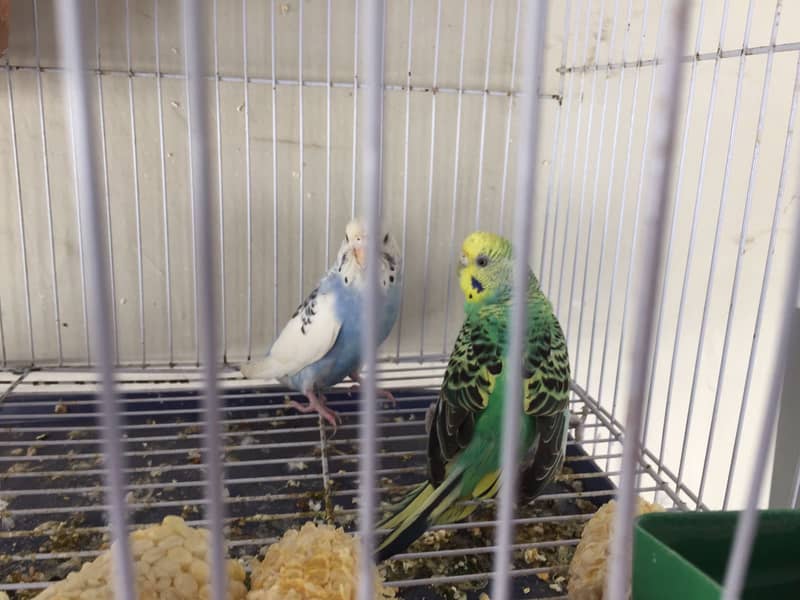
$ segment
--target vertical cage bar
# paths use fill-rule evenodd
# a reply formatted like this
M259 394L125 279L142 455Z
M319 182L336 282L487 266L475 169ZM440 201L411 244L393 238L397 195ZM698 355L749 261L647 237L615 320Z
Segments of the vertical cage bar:
M273 335L277 336L279 332L278 310L278 274L278 232L279 228L278 221L279 214L278 209L278 156L277 133L277 76L276 53L276 29L275 25L276 15L275 0L270 0L270 38L271 42L272 104L271 120L272 132L272 154L273 230Z
M601 2L600 7L593 59L595 66L592 72L591 91L586 131L586 138L583 147L585 156L581 181L580 199L578 205L578 219L576 228L575 245L573 253L567 312L567 320L565 332L568 342L572 331L571 326L572 322L573 304L577 272L579 248L582 237L581 233L583 223L586 189L589 167L589 148L592 135L595 104L595 95L597 87L598 59L602 33L604 29L605 2ZM578 142L579 129L576 133L573 164L576 162L578 151L581 146ZM579 340L575 343L576 353L575 364L577 369L580 346ZM615 9L618 8L618 0L615 0ZM567 237L565 232L565 246Z
M247 313L246 317L247 329L247 360L251 360L252 350L253 304L252 282L253 276L252 195L251 148L250 139L249 66L248 55L248 0L242 0L242 29L243 33L242 46L243 75L244 116L245 152L246 219L247 273ZM215 39L215 45L219 42ZM300 5L302 11L302 1Z
M519 441L518 423L521 411L523 346L527 333L527 304L530 275L528 260L531 244L535 167L538 163L537 159L539 124L538 86L541 74L547 16L547 0L536 0L526 6L523 42L523 67L520 85L522 94L519 100L520 122L516 172L516 196L513 237L514 259L510 332L507 359L508 368L503 413L501 457L502 486L499 491L498 506L498 526L495 533L494 574L490 596L496 600L506 600L511 597L511 582L514 505L517 494L516 488Z
M555 306L557 311L560 311L566 259L567 243L570 225L570 219L572 204L572 177L567 178L567 207L565 215L565 222L561 253L561 263L559 269L558 291ZM583 69L580 75L580 85L578 97L578 105L576 121L575 138L570 174L577 173L578 140L581 130L584 103L585 73ZM582 59L581 64L587 64L591 26L591 19L593 0L587 0L586 7L586 19ZM568 319L572 307L568 307ZM602 29L602 18L598 27ZM568 327L564 335L569 335ZM566 137L564 143L566 148L567 141ZM580 236L578 231L576 237Z
M600 380L597 386L598 401L602 403L603 387L606 370L606 359L611 329L611 310L614 305L614 291L617 285L617 275L619 271L619 262L622 243L623 224L628 196L628 185L630 181L631 151L633 147L633 135L639 96L639 82L641 78L642 67L638 66L633 79L633 96L631 100L630 120L628 122L628 141L626 145L625 160L625 165L622 170L622 188L619 217L619 222L617 226L617 239L614 245L614 258L612 262L614 266L611 270L611 282L608 288L608 307L606 311L606 332L603 338L603 350L600 356ZM637 53L637 62L641 63L644 50L644 41L647 37L647 24L650 13L650 0L645 0L642 16L642 32L639 38L639 49ZM658 32L656 34L656 47L658 47L661 30L662 12L659 18ZM653 71L653 79L650 86L650 102L652 102L653 81L658 70ZM646 148L649 131L649 126L645 128L644 143ZM639 215L639 200L636 201L635 215ZM613 181L609 181L608 194L612 193ZM628 286L626 284L625 293L625 304L627 305ZM617 354L617 366L622 362ZM635 239L631 247L636 248Z
M659 457L659 472L661 472L667 435L672 394L681 338L686 296L689 284L698 220L700 212L708 144L711 134L716 98L720 59L719 55L715 60L711 84L703 146L702 146L698 180L690 230L686 262L683 269L684 274L673 343L669 376L667 387ZM667 245L664 274L658 311L658 319L656 329L656 340L660 339L665 311L665 304L669 288L668 281L671 270L672 253L682 198L681 191L684 174L685 159L690 127L690 118L694 104L697 68L697 60L691 64L689 86L677 179L671 222L671 227ZM658 361L659 347L657 343L654 351L650 367L650 377L645 414L645 424L643 432L643 445L647 444L648 434L655 382L655 373ZM695 55L700 52L705 18L705 2L701 2L695 42ZM727 26L729 2L726 0L723 6L719 37L721 45Z
M5 338L5 333L3 317L2 312L2 302L0 298L0 352L2 352L2 361L3 367L7 367L7 356Z
M455 149L453 177L453 187L451 207L450 234L450 245L448 265L454 265L456 241L455 237L457 206L458 208L458 187L460 155L463 93L464 58L465 54L468 12L468 0L464 0L463 9L460 57L459 64L459 78L457 99ZM453 277L452 273L448 273L447 280L444 316L443 355L448 355L448 329ZM428 282L429 274L429 243L431 232L431 218L432 208L429 201L426 223L426 250L424 268L424 282ZM423 297L421 325L420 357L424 350L424 319L427 295L427 284L423 290Z
M411 84L413 45L413 26L414 0L409 0L408 35L406 70L404 145L403 170L403 204L401 253L403 264L407 264L406 257L407 235L408 199L408 169L409 149ZM428 205L432 203L433 173L437 93L432 93L431 121L430 164L428 196ZM436 88L438 77L438 66L439 32L441 12L441 0L438 0L436 32L436 40L434 50L434 61L433 88ZM397 321L396 361L400 358L404 304L401 299Z
M737 252L728 313L715 391L715 396L706 444L706 448L699 487L697 488L698 501L702 502L715 434L730 344L733 323L735 319L739 288L742 258L744 254L756 176L759 161L761 140L763 132L772 73L775 46L780 20L782 0L777 0L770 38L770 50L767 57L753 151ZM735 466L731 463L727 483L730 484ZM744 413L743 403L740 407L740 418ZM727 505L727 493L731 488L727 484L725 503Z
M759 300L743 390L730 464L723 501L723 509L727 508L730 497L734 472L734 464L738 459L742 430L747 407L760 337L765 305L770 282L777 238L783 212L786 207L783 201L786 182L787 167L792 148L792 142L800 92L800 55L798 55L789 116L776 198L773 214L766 260L763 275Z
M553 277L555 270L557 234L559 221L559 211L561 204L562 193L560 178L555 185L556 190L554 215L553 220L553 232L550 253L550 262L548 271L547 292L550 297L554 297L553 282ZM562 102L567 107L564 111L564 129L558 162L559 166L566 163L571 111L570 107L573 101L575 71L571 69L567 77L569 82L566 97ZM591 9L591 5L588 1L584 3L586 8L585 13L586 22L584 28L584 60L588 50L589 28ZM572 55L569 61L570 65L576 64L578 53L578 38L576 34L572 49ZM560 307L557 302L554 307L557 312ZM563 169L557 168L559 175ZM544 260L541 267L544 272ZM543 256L545 254L543 241ZM569 208L569 198L567 204ZM567 231L565 227L565 237Z
M298 168L299 178L299 266L298 289L298 302L302 303L304 299L304 288L305 230L304 226L305 210L304 171L304 105L303 82L303 51L304 47L303 26L303 10L304 2L300 1L298 5L298 137L299 163Z
M580 353L584 345L582 340L584 309L586 302L586 292L588 281L589 265L591 254L599 188L600 170L600 163L596 160L587 238L580 295L581 299L578 311L578 327L574 368L575 378L579 377ZM598 139L598 156L601 156L604 142L610 78L610 65L606 70L606 74L603 87L603 94L600 125ZM610 64L616 40L619 9L619 0L614 0L614 5L608 55L608 64ZM605 226L604 233L600 248L600 257L597 276L599 281L602 274L605 243ZM612 151L611 164L608 171L609 179L613 181L615 147ZM618 117L615 123L615 131L612 139L615 146L618 121ZM591 372L591 363L586 377L587 385ZM620 74L620 81L624 82L625 69ZM589 353L590 357L590 364L593 349L590 341ZM593 304L596 308L598 299L596 295ZM578 246L576 242L575 256L578 256ZM603 225L607 225L607 212ZM587 159L589 145L587 136ZM598 64L595 74L600 69Z
M204 461L207 466L205 496L207 500L207 518L211 535L209 550L211 599L224 600L227 590L225 559L223 486L219 484L223 479L220 413L220 400L217 388L217 349L216 298L213 251L213 225L209 173L206 167L209 163L209 133L206 120L208 105L204 73L206 61L203 41L206 29L201 6L192 0L184 0L182 8L188 107L187 111L192 143L190 147L190 170L197 254L195 261L199 306L198 310L203 326L199 329L198 350L201 354L204 374Z
M35 57L37 68L36 74L37 78L37 88L39 115L39 122L41 130L44 184L45 192L45 204L47 212L47 219L51 272L51 282L54 306L56 344L58 356L58 367L63 366L63 351L60 312L60 301L58 287L57 265L55 250L54 226L49 162L46 126L44 109L43 86L41 70L38 0L33 1L33 14ZM114 296L112 283L112 298Z
M558 102L556 108L555 119L555 128L552 147L546 201L538 276L543 285L544 279L544 270L552 201L554 186L558 185L557 180L560 173L557 166L558 148L561 131L561 121L562 105L564 101L564 82L565 76L563 71L567 66L566 60L570 37L570 21L572 14L572 0L566 0L564 14L562 51L559 64L562 70L559 82ZM504 232L504 224L506 184L513 98L513 93L509 97L503 174L500 213L500 233ZM517 5L517 17L514 36L514 52L512 60L512 74L510 88L513 92L517 55L517 37L519 29L520 4L518 0ZM557 203L554 210L558 210ZM552 234L555 236L555 227Z
M714 286L720 243L722 236L724 217L728 199L729 178L735 146L735 142L744 78L745 55L744 51L740 57L727 151L722 181L722 187L707 283L706 292L695 359L693 375L682 445L680 462L677 477L677 485L681 485L686 461L686 453L690 436L694 406L706 337ZM749 1L742 48L747 48L749 41L754 5L754 0Z
M72 160L73 193L75 200L78 247L79 262L81 281L83 326L84 340L86 348L86 364L91 366L92 362L91 358L92 352L89 321L89 292L87 289L87 281L85 251L84 242L85 238L84 233L84 225L81 215L81 210L79 198L80 194L78 176L78 166L77 161ZM73 155L77 154L74 128L70 128L70 142ZM107 204L108 207L108 194L106 194ZM14 101L10 97L9 101Z
M113 326L110 309L112 301L110 294L107 248L103 242L104 235L101 202L97 181L94 141L94 123L91 113L88 76L85 66L83 44L86 37L83 28L82 2L78 0L65 0L56 4L57 22L59 26L59 39L66 69L66 81L69 98L69 118L74 141L74 164L79 175L77 179L80 219L86 222L80 234L85 235L90 283L94 340L97 351L97 366L101 381L101 420L103 436L104 476L108 491L109 517L111 528L114 594L117 599L132 600L136 597L133 567L128 539L124 473L125 461L123 451L121 419L114 382L113 339Z
M789 507L793 509L798 509L798 499L800 496L800 458L798 458L798 462L795 477L794 485L792 489L792 495L791 502Z
M125 0L125 28L126 50L126 61L128 73L128 91L130 111L131 143L135 214L138 290L141 363L144 368L146 364L146 350L144 288L143 263L142 232L141 204L138 162L138 148L136 130L135 103L134 98L130 19L129 0ZM114 266L112 261L111 266L113 271ZM117 332L116 338L120 337Z
M787 287L782 297L780 311L782 327L778 328L774 357L766 402L766 408L760 425L754 463L751 472L745 509L739 515L737 525L724 579L723 600L737 600L741 597L756 532L758 517L757 507L769 456L772 450L772 438L779 409L785 362L791 334L790 324L798 295L798 281L800 281L800 234L800 211L795 211L791 253L789 257Z
M94 1L95 53L95 60L97 71L98 104L101 148L101 154L103 174L103 191L105 199L106 223L108 238L108 250L110 274L110 287L112 302L111 306L114 337L115 360L118 365L120 361L119 344L119 332L116 299L116 276L113 241L112 215L111 204L106 132L103 78L101 70L100 27L99 5L97 0Z
M621 69L612 140L611 159L608 173L609 173L599 257L598 262L598 272L593 305L589 346L589 359L587 371L586 386L590 389L593 362L595 355L594 349L601 284L606 248L614 179L614 173L616 164L622 101L623 97L626 69ZM626 25L621 54L621 62L625 63L628 47L630 27ZM633 1L629 0L625 23L630 24L632 20ZM620 212L618 226L621 234L624 215L625 196L622 196L622 207ZM643 30L645 26L649 2L645 1L643 23ZM610 46L607 78L610 73L613 42ZM612 281L609 297L609 310L612 302L614 282ZM606 321L606 340L610 326L610 314ZM614 280L616 275L616 255L611 279ZM602 387L597 390L597 400L601 401ZM588 271L589 250L587 245L587 262L584 272ZM584 298L582 294L581 319L583 308ZM635 91L638 87L638 79L635 83Z
M622 309L618 356L613 389L611 414L613 419L616 415L619 386L623 363L621 359L626 338L627 319L635 262L635 257L632 252L629 262ZM644 191L646 161L641 160L639 170L639 177L632 229L633 233L630 248L637 248L641 210ZM649 148L650 134L656 86L658 81L659 69L654 68L650 83L644 133L643 150ZM660 51L662 40L663 26L667 9L667 1L662 1L656 36L656 54ZM630 173L626 171L623 183L623 190L626 190Z
M156 87L158 110L159 136L159 148L161 168L162 215L164 234L165 298L166 325L167 333L169 363L171 367L174 363L174 343L172 313L172 299L169 220L169 212L167 194L167 180L164 119L163 106L162 77L160 55L159 22L159 0L154 0L153 8L156 76Z
M223 168L222 121L219 59L218 12L218 0L213 0L212 7L212 20L214 44L214 59L215 116L217 153L218 193L220 252L219 264L220 272L220 304L221 346L223 363L227 363L227 325L226 296L225 243L224 179ZM250 171L248 166L248 176ZM248 361L250 356L248 351ZM247 108L247 99L245 103Z
M359 600L371 600L374 596L373 566L375 511L376 503L375 490L377 465L376 448L377 413L376 390L378 271L381 190L380 181L381 116L383 100L383 46L384 0L363 2L356 17L363 20L361 52L364 62L364 90L362 138L360 142L363 192L362 206L367 228L367 259L363 325L361 343L366 372L365 385L361 388L360 405L362 417L359 433L359 449L361 456L359 463L359 531L361 539L361 554L358 596Z
M352 119L353 123L352 136L352 158L351 181L351 218L355 218L356 212L357 188L357 162L358 156L357 152L358 146L358 105L359 71L358 67L359 57L359 23L360 7L359 0L355 0L354 13L355 13L354 34L353 69L353 85L352 89L353 103L353 114Z
M498 228L501 235L504 235L504 227L508 172L510 156L511 136L511 129L514 101L514 89L516 81L516 77L521 10L521 0L517 0L516 4L514 33L512 45L512 58L507 109L506 110L506 126L503 161L503 168L501 180L501 194L499 212L499 224ZM564 38L561 65L564 66L564 57L568 41L569 21L571 0L567 0L564 23ZM560 119L559 119L561 104L559 101L556 111L556 130L554 138L554 152L557 143ZM563 76L559 78L560 84L559 97L563 88ZM543 239L546 238L547 214L545 220ZM550 180L552 184L552 167Z
M22 266L28 338L31 365L35 364L35 354L32 319L32 312L30 291L28 257L23 206L17 134L12 81L10 65L6 56L7 91L9 108L10 129L15 177L15 183L17 199L18 225L20 240L20 247L22 258Z
M325 194L325 262L324 267L325 271L329 267L330 253L331 223L331 145L332 141L331 134L331 96L333 85L331 66L332 58L332 23L331 0L327 0L326 5L326 81L327 85L326 94L326 171Z
M474 225L475 230L480 229L480 221L481 203L482 195L481 191L483 179L483 169L487 113L488 93L491 70L491 56L492 50L495 1L490 0L489 4L488 37L485 60L484 82L483 86L480 133L477 181L476 186L476 201Z
M653 311L662 256L668 210L670 181L674 159L675 133L678 114L678 101L682 93L682 82L680 57L685 44L689 0L677 0L672 2L669 26L665 38L664 56L666 76L659 90L658 103L664 114L657 122L652 145L647 148L645 159L651 170L649 196L645 208L644 221L647 228L639 271L639 292L636 296L641 298L635 317L633 353L633 367L631 371L622 462L617 508L614 518L610 555L616 558L610 562L605 596L609 598L623 598L627 596L630 583L636 491L635 486L635 473L641 450L641 434L644 400L647 384L647 363L654 342L655 318Z

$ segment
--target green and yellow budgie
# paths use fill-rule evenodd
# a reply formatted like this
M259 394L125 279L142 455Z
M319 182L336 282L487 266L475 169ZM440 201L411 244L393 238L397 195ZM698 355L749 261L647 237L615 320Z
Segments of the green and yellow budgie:
M466 518L477 506L462 501L492 498L497 493L501 480L500 463L509 320L511 311L512 247L509 241L495 234L475 231L463 241L459 277L460 286L465 296L465 318L448 363L439 395L430 415L428 449L428 480L412 491L377 527L391 530L377 549L377 560L382 561L404 550L432 525L455 522ZM520 464L523 469L521 484L528 495L537 496L560 470L564 460L569 420L568 396L570 373L566 343L559 323L535 276L529 273L527 318L528 332L523 365L523 382L520 414Z

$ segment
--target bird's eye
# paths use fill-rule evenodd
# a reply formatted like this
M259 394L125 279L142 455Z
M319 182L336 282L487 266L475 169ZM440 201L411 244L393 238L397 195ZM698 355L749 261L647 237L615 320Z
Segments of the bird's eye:
M487 257L482 255L478 257L477 256L476 262L477 266L481 267L485 267L487 266L489 261Z
M346 233L345 235L345 240L348 244L350 241L349 237Z

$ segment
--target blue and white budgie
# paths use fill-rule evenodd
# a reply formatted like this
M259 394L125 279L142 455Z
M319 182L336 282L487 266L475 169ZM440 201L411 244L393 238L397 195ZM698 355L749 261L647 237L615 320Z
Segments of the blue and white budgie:
M304 414L315 410L335 428L337 424L338 415L327 407L323 391L348 377L360 385L361 353L361 318L364 308L364 297L366 278L366 237L368 233L360 219L347 224L344 241L337 254L336 262L295 312L272 345L266 357L243 365L240 370L245 378L276 379L307 397L308 406L292 400L291 405ZM378 329L379 345L387 338L393 327L398 315L401 296L402 268L398 247L389 233L384 233L380 249ZM377 394L395 402L390 392L379 389Z

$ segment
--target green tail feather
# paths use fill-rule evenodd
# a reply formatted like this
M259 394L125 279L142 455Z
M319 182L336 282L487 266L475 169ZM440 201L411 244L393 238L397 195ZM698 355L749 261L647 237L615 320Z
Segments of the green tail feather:
M401 503L399 511L379 524L378 528L393 528L392 532L383 539L376 552L376 561L381 562L404 550L424 533L439 517L443 513L452 507L453 503L460 497L460 491L463 475L463 469L454 469L440 486L435 488L428 483L421 484L410 496L408 500Z

